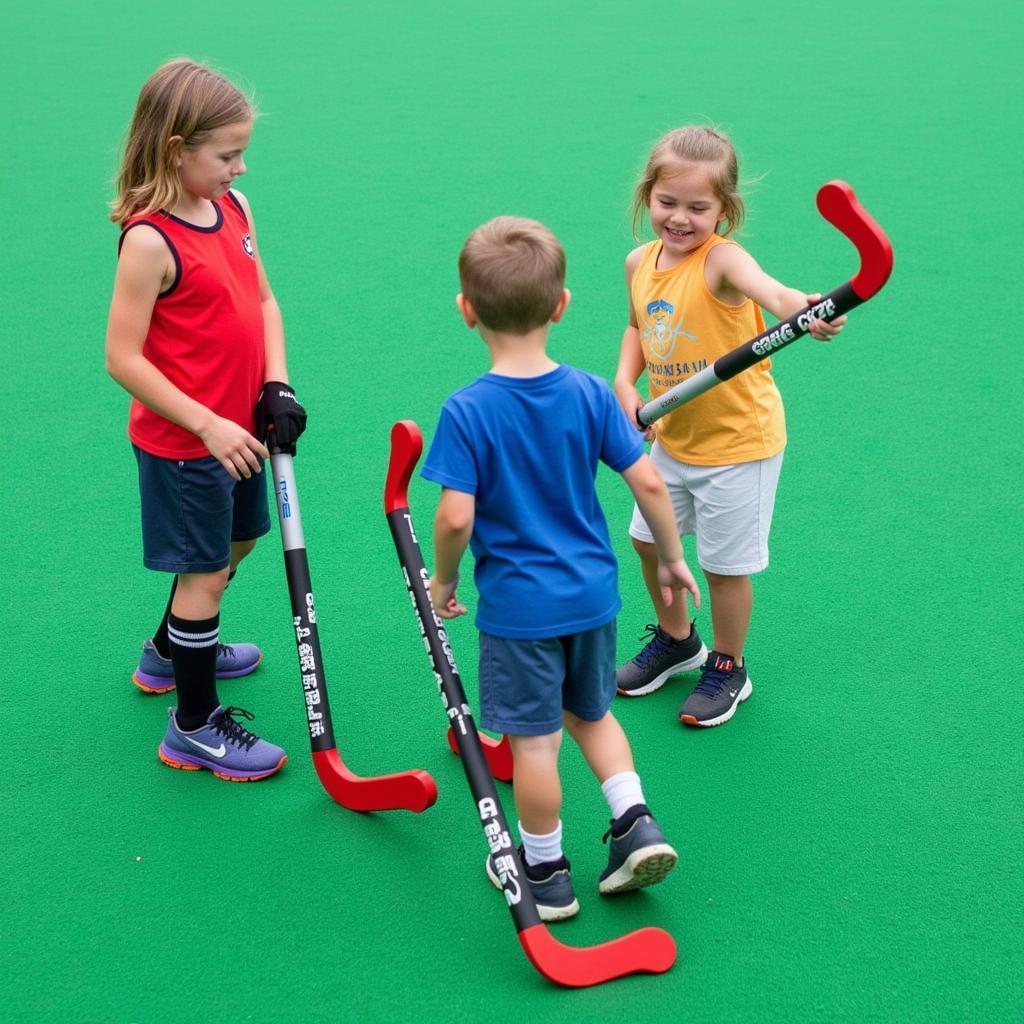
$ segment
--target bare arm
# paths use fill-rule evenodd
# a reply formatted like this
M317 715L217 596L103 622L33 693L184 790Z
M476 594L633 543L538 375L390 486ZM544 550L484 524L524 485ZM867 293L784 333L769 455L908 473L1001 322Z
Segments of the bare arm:
M470 494L444 487L435 517L434 530L435 568L430 583L431 600L437 614L443 618L452 618L466 613L466 607L459 602L455 593L458 582L458 567L472 534L475 515L475 497Z
M748 297L780 320L784 320L820 297L786 286L763 271L754 258L738 245L717 245L709 255L706 264L706 278L708 286L716 297L729 304L738 304ZM830 340L840 332L847 319L843 316L830 323L820 320L813 321L810 332L817 340Z
M668 606L672 603L673 591L688 591L692 594L695 608L700 606L699 590L684 558L674 511L665 485L646 453L623 472L622 476L629 487L645 520L653 535L659 561L658 574L664 600Z
M266 449L243 428L219 416L184 393L142 354L154 306L161 289L173 279L173 261L160 233L141 224L126 234L118 262L106 336L106 369L116 381L143 404L158 414L197 435L235 480L259 470L258 458L267 456Z
M245 196L236 189L232 189L233 193L237 197L245 212L249 223L251 240L256 260L265 333L265 350L266 366L264 380L289 383L288 372L286 363L283 318L279 306L270 286L257 244L256 231L250 206Z
M620 354L613 385L617 397L631 423L636 424L636 412L645 404L645 399L636 387L636 383L645 369L645 361L641 344L637 318L630 292L631 281L642 259L644 245L635 249L627 256L625 268L628 302L628 322L623 334L620 349ZM656 429L649 426L645 431L645 440L652 440Z

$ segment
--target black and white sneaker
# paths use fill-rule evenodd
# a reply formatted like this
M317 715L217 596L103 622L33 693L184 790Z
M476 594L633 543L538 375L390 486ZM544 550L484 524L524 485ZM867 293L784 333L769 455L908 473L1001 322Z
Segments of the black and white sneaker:
M675 866L679 856L669 844L650 811L645 804L636 804L611 823L611 828L604 834L603 841L611 840L608 863L599 879L599 891L604 895L611 895L659 883Z
M616 677L617 691L620 695L633 697L647 695L659 689L672 675L693 669L701 665L707 657L707 650L700 637L693 621L689 636L682 640L675 640L658 625L651 623L646 626L646 631L639 639L648 641L635 657L617 670Z
M518 850L521 862L526 873L527 883L534 898L541 921L549 922L561 921L579 913L579 905L574 893L571 875L571 865L564 856L555 861L534 865L527 864L524 850L521 845ZM485 869L489 879L498 889L502 888L503 858L492 854L486 859Z
M752 684L747 672L746 665L736 666L732 656L715 651L711 651L703 668L700 681L679 710L679 721L690 726L712 727L725 723L733 716L739 703L748 699L752 692Z

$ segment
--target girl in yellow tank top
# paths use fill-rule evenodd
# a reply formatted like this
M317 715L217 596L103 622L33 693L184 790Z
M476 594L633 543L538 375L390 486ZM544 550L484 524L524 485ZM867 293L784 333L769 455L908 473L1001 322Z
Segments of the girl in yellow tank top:
M743 653L752 607L751 575L768 565L767 539L779 466L786 439L782 401L770 372L770 360L765 360L666 415L646 432L673 498L681 533L696 533L698 555L709 587L715 645L708 655L683 600L665 606L658 583L658 555L637 509L630 530L658 621L640 654L617 671L619 693L636 696L656 691L672 674L702 665L701 681L680 709L680 720L689 725L721 725L752 692ZM635 218L647 209L656 240L634 249L625 260L630 309L615 379L615 391L631 422L645 401L635 384L645 369L652 399L765 329L761 308L782 320L818 297L784 285L764 272L750 255L729 237L741 224L745 207L738 191L737 154L727 137L711 129L689 126L669 132L655 145L634 198ZM831 324L817 321L810 332L818 340L829 340L841 331L845 317Z
M708 285L708 267L716 247L736 244L713 232L694 249L673 263L661 240L644 245L630 283L630 295L652 399L765 329L760 308L748 297L737 305L720 300ZM660 445L677 460L704 465L724 465L769 457L784 449L786 438L782 400L770 373L770 360L764 360L748 371L677 408L658 422L657 434Z

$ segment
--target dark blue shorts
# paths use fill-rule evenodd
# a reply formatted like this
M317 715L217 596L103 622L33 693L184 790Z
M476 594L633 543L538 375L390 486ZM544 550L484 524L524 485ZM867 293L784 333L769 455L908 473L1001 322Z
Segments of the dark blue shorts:
M177 573L203 573L222 569L230 563L231 542L250 540L266 534L271 529L265 472L255 473L248 479L234 480L214 456L179 461L155 456L133 445L139 471L144 561L146 568Z
M480 649L479 684L482 726L493 731L517 735L546 735L561 730L563 709L586 721L599 721L608 712L616 692L616 622L588 631L549 639L531 640L509 639L482 632L479 637Z

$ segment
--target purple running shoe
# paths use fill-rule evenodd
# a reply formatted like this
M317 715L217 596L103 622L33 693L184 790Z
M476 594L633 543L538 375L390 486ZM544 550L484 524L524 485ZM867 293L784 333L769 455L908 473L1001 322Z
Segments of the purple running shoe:
M205 767L220 779L236 782L257 781L275 773L287 762L287 755L282 748L261 739L241 725L234 716L251 720L255 717L246 710L235 707L218 707L209 717L206 723L197 729L189 731L179 729L176 718L176 709L171 707L167 730L158 750L158 758L169 767L195 772Z
M132 676L132 682L145 692L152 694L163 694L175 690L175 683L173 665L170 659L165 659L159 654L151 640L145 640L139 664ZM262 659L262 653L255 644L218 644L216 675L218 679L233 678L248 675L258 667Z

